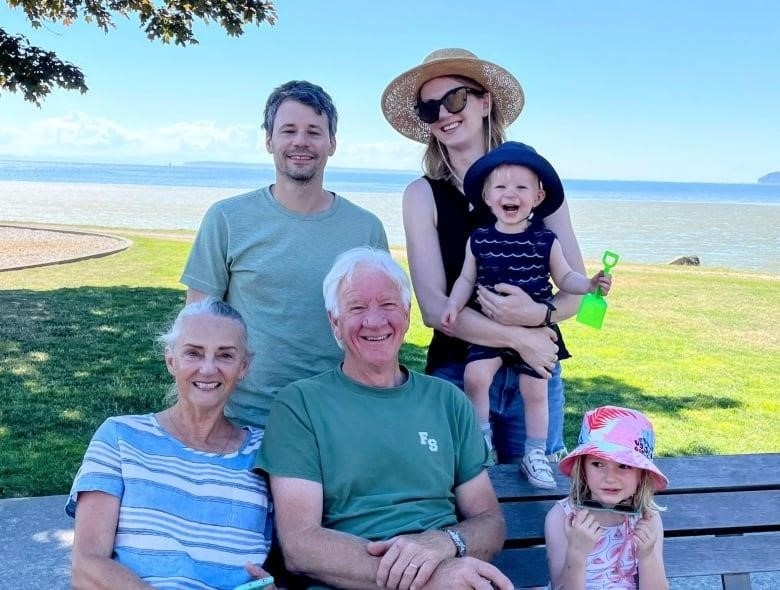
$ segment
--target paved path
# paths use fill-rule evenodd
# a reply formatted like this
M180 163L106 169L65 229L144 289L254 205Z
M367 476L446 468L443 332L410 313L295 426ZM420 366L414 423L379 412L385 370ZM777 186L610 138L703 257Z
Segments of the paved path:
M0 590L66 590L70 588L70 554L73 537L73 520L64 514L65 496L46 496L42 497L0 500ZM722 590L719 576L671 580L670 590ZM752 574L753 590L780 590L780 572L765 574Z
M70 588L70 554L73 537L73 520L64 514L65 496L48 496L43 497L0 500L0 590L66 590Z

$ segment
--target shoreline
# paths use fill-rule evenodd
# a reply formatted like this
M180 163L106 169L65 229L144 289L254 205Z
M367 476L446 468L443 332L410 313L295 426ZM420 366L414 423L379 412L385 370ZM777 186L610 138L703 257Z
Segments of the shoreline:
M9 221L0 219L0 273L17 271L54 265L67 264L120 253L132 246L132 237L137 236L189 242L194 239L197 231L188 229L176 230L164 229L112 227L93 225L80 225ZM672 269L688 270L702 274L745 276L780 281L780 274L759 270L722 267L673 265L669 263L651 263L620 260L620 266L641 268L646 271L666 271ZM407 258L405 245L390 245L391 252L400 258ZM18 255L5 246L9 243L14 244L19 251L18 244L23 243L28 251ZM585 262L594 268L599 265L599 260L590 258ZM36 233L35 240L23 240L32 232ZM35 262L26 262L34 258Z
M621 264L630 261L642 264L664 264L681 256L697 256L701 262L700 268L725 268L780 274L778 230L780 226L780 206L772 204L725 204L656 200L599 200L596 193L571 192L568 201L575 232L585 259L598 261L589 270L598 269L602 251L610 250L621 255ZM149 185L122 185L0 181L0 216L10 223L80 226L129 230L166 230L172 232L196 231L207 209L215 202L224 198L247 192L245 188L164 187ZM338 194L375 214L384 224L389 243L401 247L406 246L402 217L402 194L394 192L356 192L345 190Z

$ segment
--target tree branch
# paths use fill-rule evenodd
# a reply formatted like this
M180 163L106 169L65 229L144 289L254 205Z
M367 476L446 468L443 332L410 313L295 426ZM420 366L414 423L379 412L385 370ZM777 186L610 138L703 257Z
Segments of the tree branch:
M46 22L59 22L67 26L79 20L95 24L106 33L116 26L113 19L117 16L129 17L134 14L139 19L140 25L150 40L184 46L199 43L193 33L194 21L215 22L230 36L242 36L246 25L276 24L276 10L271 0L165 0L161 2L150 0L6 0L9 6L22 8L32 27L39 28ZM61 60L54 53L31 45L25 36L11 35L0 27L0 91L23 92L25 99L41 107L41 101L56 86L70 90L88 91L83 74L77 66Z

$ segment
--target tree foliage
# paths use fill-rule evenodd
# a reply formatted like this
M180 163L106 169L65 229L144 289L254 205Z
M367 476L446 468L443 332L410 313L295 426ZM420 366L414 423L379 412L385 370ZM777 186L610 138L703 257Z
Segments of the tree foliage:
M218 23L230 36L242 36L245 25L276 24L276 10L271 0L165 0L156 2L152 0L7 0L8 6L21 8L32 26L38 28L48 23L61 23L67 26L79 20L94 24L108 34L109 28L115 28L114 18L136 15L148 39L185 46L199 43L192 32L195 20ZM26 100L39 105L55 86L84 93L88 90L83 73L77 66L59 59L55 53L32 45L25 36L9 34L0 26L0 91L22 92Z

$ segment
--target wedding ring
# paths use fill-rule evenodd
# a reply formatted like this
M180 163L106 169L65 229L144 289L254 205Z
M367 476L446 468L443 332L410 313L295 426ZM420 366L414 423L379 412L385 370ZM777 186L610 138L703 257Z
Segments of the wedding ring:
M418 569L418 566L414 564L410 563L407 567L411 567L417 569Z

